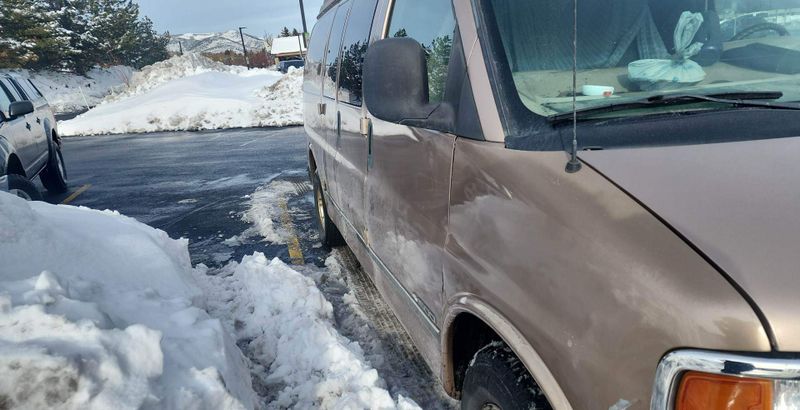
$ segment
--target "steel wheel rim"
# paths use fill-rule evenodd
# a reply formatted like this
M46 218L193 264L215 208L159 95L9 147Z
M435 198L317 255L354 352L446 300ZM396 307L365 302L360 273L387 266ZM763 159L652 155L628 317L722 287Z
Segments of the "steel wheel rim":
M65 168L63 162L63 158L59 150L56 154L57 163L60 175L61 175L62 179L66 179L66 173Z
M318 217L320 225L324 230L324 220L325 214L324 205L322 197L322 194L319 189L316 193L316 201Z

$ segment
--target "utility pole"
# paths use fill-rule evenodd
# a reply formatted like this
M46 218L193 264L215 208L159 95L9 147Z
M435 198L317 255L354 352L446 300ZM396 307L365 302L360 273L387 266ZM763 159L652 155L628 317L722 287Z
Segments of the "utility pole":
M304 10L304 5L303 0L299 0L301 16L303 28L303 34L302 32L303 40L303 46L307 48L306 39L307 27L305 15ZM302 54L302 48L301 50L301 56Z
M239 27L241 42L243 49L245 62L248 69L248 70L251 68L250 65L244 40L243 33L243 29L245 29L248 27Z

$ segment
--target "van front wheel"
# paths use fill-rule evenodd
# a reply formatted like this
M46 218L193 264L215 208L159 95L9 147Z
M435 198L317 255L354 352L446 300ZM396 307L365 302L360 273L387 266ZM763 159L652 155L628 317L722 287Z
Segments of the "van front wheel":
M475 355L466 372L462 389L461 410L526 410L531 409L540 410L552 408L541 390L536 384L522 363L516 356L511 349L501 342L494 342L479 350Z
M318 175L314 172L311 176L312 178L315 201L315 207L319 229L320 240L324 246L329 248L344 245L344 241L338 229L330 218L328 212L327 205Z

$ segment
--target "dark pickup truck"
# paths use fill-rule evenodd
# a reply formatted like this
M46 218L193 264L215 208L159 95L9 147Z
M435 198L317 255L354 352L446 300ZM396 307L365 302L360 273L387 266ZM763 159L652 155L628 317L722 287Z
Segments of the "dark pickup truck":
M56 120L50 107L43 95L30 80L8 74L0 74L0 189L30 200L40 199L40 193L31 180L38 175L47 190L56 193L63 193L68 189L67 176L61 151L61 140L58 135Z

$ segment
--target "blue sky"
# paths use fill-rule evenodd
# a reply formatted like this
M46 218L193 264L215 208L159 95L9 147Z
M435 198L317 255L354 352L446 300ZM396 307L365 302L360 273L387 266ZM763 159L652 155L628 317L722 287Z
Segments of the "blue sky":
M248 27L245 31L253 35L262 36L266 33L277 34L283 26L302 30L299 7L299 0L134 0L139 4L141 12L152 19L158 32L169 31L174 35L189 32L218 32L237 29L240 25ZM309 33L310 33L323 0L304 0Z

